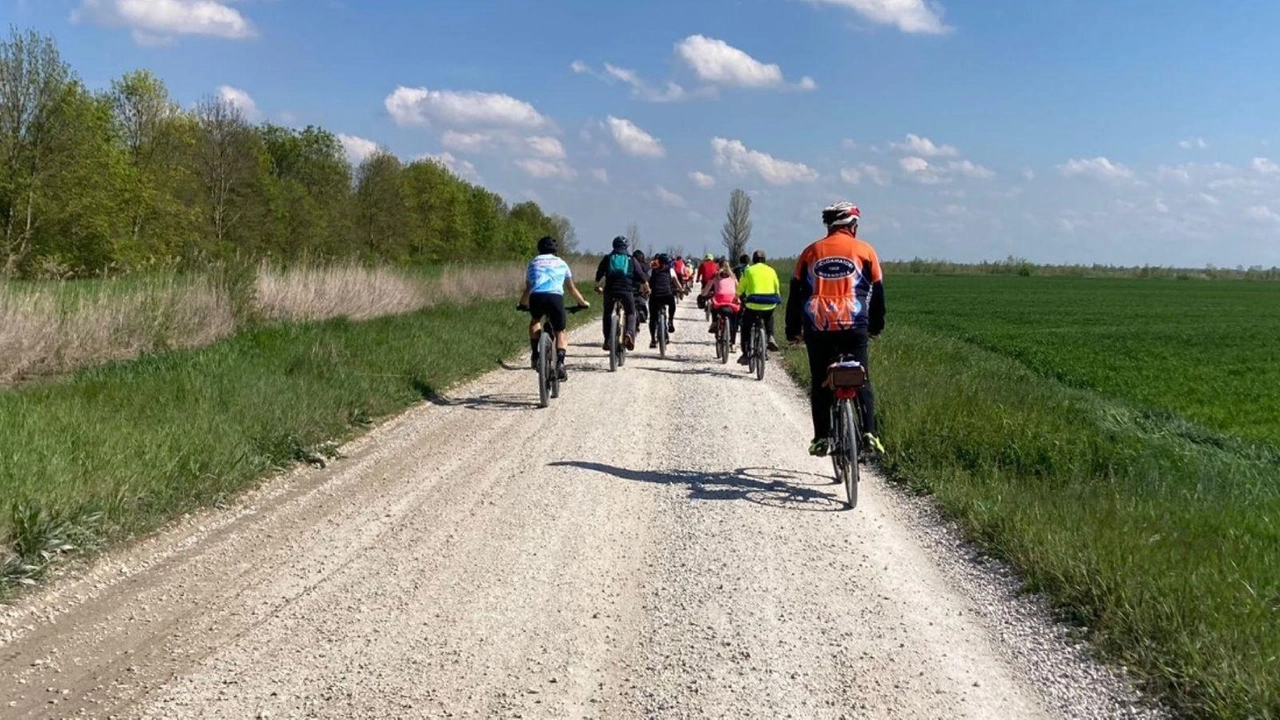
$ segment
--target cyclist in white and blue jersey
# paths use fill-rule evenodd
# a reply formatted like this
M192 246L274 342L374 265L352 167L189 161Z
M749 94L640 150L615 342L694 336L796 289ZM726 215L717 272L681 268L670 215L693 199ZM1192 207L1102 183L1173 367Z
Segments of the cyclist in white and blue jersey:
M547 317L556 333L557 362L556 371L562 381L568 379L565 364L567 348L567 313L564 303L564 293L566 286L580 307L586 308L590 306L573 281L571 269L565 261L557 256L558 243L555 238L548 236L538 241L538 255L530 263L527 270L525 290L521 297L520 306L527 308L531 316L529 333L531 352L531 365L536 368L538 361L537 352L543 318Z

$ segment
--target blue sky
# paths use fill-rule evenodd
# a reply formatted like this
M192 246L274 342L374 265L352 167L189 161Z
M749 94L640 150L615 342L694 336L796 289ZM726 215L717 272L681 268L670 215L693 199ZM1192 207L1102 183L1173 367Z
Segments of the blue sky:
M820 234L820 207L839 198L863 207L863 234L889 258L999 259L1011 254L1045 262L1183 265L1280 265L1280 52L1272 35L1280 19L1280 2L1109 0L651 0L638 4L599 0L4 0L0 20L50 33L85 83L99 89L130 68L147 67L163 77L180 103L220 93L240 103L254 118L292 125L318 124L343 135L353 159L380 145L408 160L430 154L513 200L532 198L573 220L584 247L601 248L634 221L646 244L715 248L729 190L740 186L754 195L755 246L789 255Z

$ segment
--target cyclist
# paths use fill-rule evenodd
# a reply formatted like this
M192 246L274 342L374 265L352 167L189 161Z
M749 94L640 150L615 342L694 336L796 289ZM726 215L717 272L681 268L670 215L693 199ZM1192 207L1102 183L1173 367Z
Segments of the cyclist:
M609 351L609 322L618 304L624 309L625 320L623 343L627 350L633 350L637 324L635 294L637 290L646 291L647 278L643 269L628 252L628 240L621 235L612 240L613 251L602 259L596 272L596 291L604 293L605 299L603 325L604 340L603 349Z
M830 409L834 402L833 391L824 386L828 367L839 355L851 355L868 369L868 342L884 329L886 308L881 265L873 246L856 237L861 210L849 202L839 202L825 208L821 216L829 234L805 248L796 263L786 310L786 336L790 341L806 343L811 373L811 407L814 435L809 454L820 456L827 455L830 430ZM875 452L883 452L883 447L876 433L873 390L869 379L860 394L864 445Z
M721 314L727 314L729 318L730 331L730 352L737 335L738 316L741 309L737 291L737 281L728 262L722 262L716 277L702 294L711 307L713 320L708 332L712 334L716 333L716 315Z
M750 264L751 260L750 256L744 253L738 257L738 264L733 267L733 271L736 278L740 281L745 270Z
M539 360L538 353L542 318L547 317L556 333L556 372L561 380L567 380L565 361L568 344L567 327L567 315L563 297L566 286L580 307L590 307L573 280L571 269L565 261L558 256L558 241L553 237L548 236L540 239L537 244L538 255L529 263L526 275L526 287L521 297L520 307L528 310L531 316L529 332L531 352L531 365L536 369Z
M775 352L779 349L774 338L774 311L782 301L780 293L780 282L776 271L767 264L764 251L758 250L753 254L752 262L742 273L738 286L738 295L743 299L744 309L742 313L741 332L742 355L737 362L743 365L749 364L748 352L750 336L757 322L763 322L766 332L768 350Z
M651 338L650 349L657 348L657 321L660 313L667 313L669 333L675 333L674 319L677 293L683 292L683 286L671 264L670 256L660 252L654 259L656 266L649 279L650 296L648 301L649 309L649 327Z
M647 298L637 296L636 301L637 327L647 324L649 316L648 309ZM633 251L632 256L636 261L642 272L647 282L651 273L651 269L644 252L639 249Z
M713 255L709 253L704 260L699 266L697 272L697 278L701 285L701 290L704 295L708 285L717 277L719 270L719 265L714 259Z

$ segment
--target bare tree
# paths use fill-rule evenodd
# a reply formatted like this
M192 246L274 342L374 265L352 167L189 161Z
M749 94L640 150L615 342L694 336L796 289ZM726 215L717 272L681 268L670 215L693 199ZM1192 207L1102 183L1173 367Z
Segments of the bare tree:
M253 179L256 164L253 152L253 131L238 107L222 98L207 97L198 104L196 113L199 130L199 139L196 152L198 174L206 193L214 238L218 246L223 243L229 230L240 218L241 212L236 201Z
M752 224L750 218L751 198L746 192L740 189L734 189L731 194L725 222L722 231L722 241L724 246L728 251L729 258L734 261L745 252L751 236Z
M36 221L35 213L37 194L59 140L63 101L71 84L71 70L62 60L52 40L33 31L21 32L15 29L7 42L0 43L0 158L5 166L0 172L0 219L3 223L5 275L13 275L29 250Z
M628 240L632 249L639 249L640 237L640 232L638 224L633 220L628 226L626 230L625 236Z

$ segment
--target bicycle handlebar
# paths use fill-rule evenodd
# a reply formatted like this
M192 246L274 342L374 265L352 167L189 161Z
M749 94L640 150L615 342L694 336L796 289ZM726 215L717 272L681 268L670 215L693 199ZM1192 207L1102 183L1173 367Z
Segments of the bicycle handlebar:
M566 310L569 313L576 313L590 309L590 305L578 305L576 306L567 307ZM517 312L526 313L530 311L530 309L527 305L519 304L515 308Z

